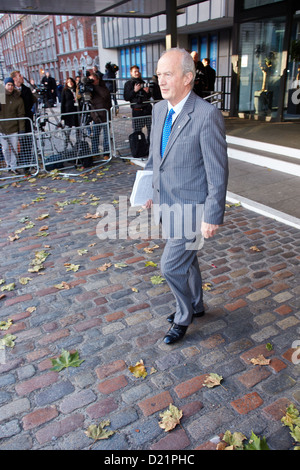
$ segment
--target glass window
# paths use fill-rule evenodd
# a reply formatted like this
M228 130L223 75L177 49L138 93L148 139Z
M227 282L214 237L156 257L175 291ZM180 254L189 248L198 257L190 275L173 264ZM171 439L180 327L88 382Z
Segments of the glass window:
M274 19L260 20L242 24L240 28L240 82L239 111L263 116L267 116L275 115L277 111L282 65L283 54L282 54L285 29L285 18L272 18Z
M283 0L244 0L244 9L250 9L252 8L266 5L279 2Z

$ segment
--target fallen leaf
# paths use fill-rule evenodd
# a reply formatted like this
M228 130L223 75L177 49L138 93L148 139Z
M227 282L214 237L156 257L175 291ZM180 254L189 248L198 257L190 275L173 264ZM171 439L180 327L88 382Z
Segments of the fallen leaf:
M144 250L146 253L153 253L154 250L160 247L158 246L160 245L155 245L152 247L145 247Z
M98 213L92 214L88 213L83 217L86 219L93 219L102 218L102 216Z
M204 382L204 386L208 387L209 388L213 388L213 387L221 385L221 381L223 380L223 377L215 373L210 373Z
M98 440L108 439L109 437L115 433L114 431L104 430L104 428L110 425L110 422L111 421L108 420L101 422L98 426L94 425L90 425L85 433L88 437L92 439L96 442Z
M38 221L44 220L44 219L49 217L49 213L44 213L46 214L42 214L35 219L36 220L40 220Z
M125 268L129 266L125 263L117 263L113 265L115 266L115 267L119 269Z
M4 349L6 345L6 347L8 347L13 348L15 344L14 343L15 338L16 340L16 336L10 334L6 334L5 336L0 339L0 349Z
M5 285L1 287L1 291L3 292L4 291L10 291L14 290L15 286L15 283L12 283Z
M212 284L210 283L203 283L202 288L204 291L210 291L211 289Z
M262 354L256 358L252 358L250 361L252 364L257 365L269 365L270 363L270 359L266 359Z
M19 279L19 282L23 285L29 284L27 283L32 280L30 277L23 277Z
M140 378L140 377L144 378L148 375L142 359L138 362L137 362L135 366L129 366L129 369L136 378Z
M80 360L78 351L73 352L75 353L70 353L70 352L63 349L62 350L62 354L57 358L55 358L51 359L51 360L53 367L51 370L59 372L60 371L64 368L73 367L79 367L79 365L85 360Z
M112 263L105 263L105 264L97 268L97 270L104 272L105 271L110 267L112 266Z
M13 320L11 319L6 320L8 321L0 321L0 330L8 330L12 324L13 322Z
M66 289L66 290L70 289L70 286L64 281L63 281L59 284L54 285L54 287L56 287L58 289Z
M157 263L155 263L152 261L147 261L145 264L146 267L150 266L154 267L157 267Z
M250 246L250 250L257 252L258 252L262 251L256 246L252 246L251 248Z
M39 232L48 230L49 226L45 225L41 227L40 226Z
M64 263L64 266L67 267L67 271L70 271L77 272L80 267L80 265L77 265L69 263Z
M159 275L155 275L150 278L150 279L152 283L152 284L156 285L161 284L165 281L165 277L164 279L163 277Z
M81 249L77 250L77 252L80 256L84 256L82 255L88 253L88 250L86 249Z
M160 427L166 431L164 432L168 432L175 428L179 423L180 425L180 418L181 420L183 414L181 409L180 411L175 405L169 404L169 409L159 415L162 419L159 423L159 427Z

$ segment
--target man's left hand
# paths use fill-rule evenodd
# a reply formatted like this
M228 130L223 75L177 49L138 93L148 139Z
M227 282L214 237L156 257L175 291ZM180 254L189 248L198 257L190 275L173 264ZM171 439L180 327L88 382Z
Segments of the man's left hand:
M209 224L205 222L202 222L201 231L204 238L210 238L214 236L217 232L217 230L220 226L219 225Z

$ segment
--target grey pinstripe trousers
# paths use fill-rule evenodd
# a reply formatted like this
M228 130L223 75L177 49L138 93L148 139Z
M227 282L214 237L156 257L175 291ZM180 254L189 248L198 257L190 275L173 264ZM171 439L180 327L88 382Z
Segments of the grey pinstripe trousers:
M176 311L174 321L177 325L188 326L192 321L192 317L194 312L204 311L203 300L202 279L197 256L197 250L186 250L186 243L190 241L185 238L179 239L171 238L167 240L161 260L161 271L167 282L176 300Z

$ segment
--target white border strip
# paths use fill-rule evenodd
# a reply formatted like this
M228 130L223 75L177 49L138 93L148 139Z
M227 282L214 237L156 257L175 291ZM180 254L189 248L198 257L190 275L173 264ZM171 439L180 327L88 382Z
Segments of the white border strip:
M293 148L289 147L281 146L264 142L241 138L229 135L226 135L226 139L228 144L237 145L254 149L262 151L270 152L275 154L287 156L288 157L300 159L300 149Z
M248 152L241 150L233 149L228 146L228 157L234 159L235 159L271 169L285 173L295 176L300 176L300 165L298 164L288 162L258 155Z
M243 197L228 191L227 193L226 200L231 203L235 204L239 203L247 209L265 216L276 220L290 226L300 229L300 219L289 215L277 210Z

